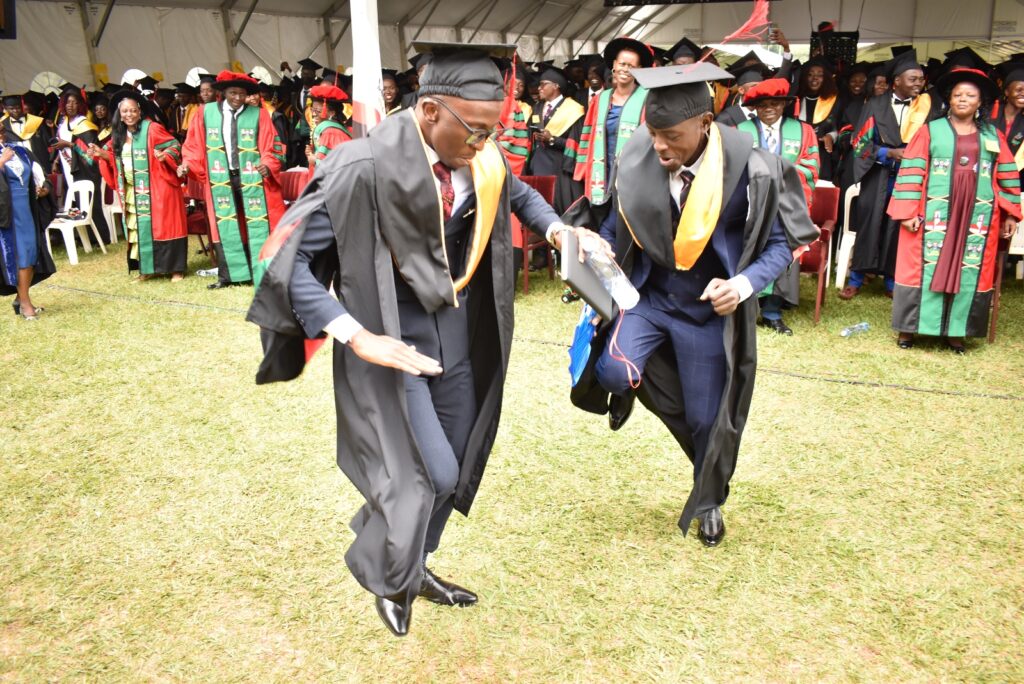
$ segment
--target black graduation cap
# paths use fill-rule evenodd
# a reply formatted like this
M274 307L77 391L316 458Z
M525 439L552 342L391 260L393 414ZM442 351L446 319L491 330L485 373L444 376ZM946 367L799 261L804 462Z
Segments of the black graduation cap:
M338 87L345 91L347 93L352 93L353 76L342 74L344 73L338 73Z
M565 71L554 66L550 66L540 73L539 77L540 81L547 81L553 83L558 86L561 92L565 93L569 86L569 82Z
M869 80L872 82L880 76L885 77L887 81L890 80L889 71L889 61L885 61L879 63L873 64L868 74Z
M995 66L994 71L1002 78L1004 85L1010 82L1007 78L1014 72L1024 70L1024 54L1020 54L1016 60L1013 55L1010 59Z
M432 55L428 52L419 52L408 59L409 62L414 70L418 71L422 65L423 68L428 64L432 58Z
M846 72L846 76L849 77L857 73L861 73L868 76L875 65L870 62L857 62L849 67Z
M670 51L653 45L649 46L654 54L654 65L659 66L668 64L672 62L672 60Z
M945 53L946 59L944 63L947 68L960 67L966 67L975 69L989 73L993 67L977 54L974 50L969 47L963 47Z
M340 81L338 72L330 68L324 68L319 78L320 82L330 85L338 85Z
M199 79L200 83L207 83L214 84L216 81L216 76L212 74L205 73L199 75Z
M891 46L890 50L893 57L896 57L914 50L913 45L898 45L896 46Z
M157 85L158 81L150 76L146 76L138 82L138 86L140 90L147 90L152 91L156 90Z
M1018 81L1024 82L1024 63L1018 62L1012 62L1006 64L1007 68L1003 72L1003 84L1004 88L1013 82Z
M755 72L760 77L755 80L762 80L769 77L773 72L772 68L765 64L752 50L732 63L726 70L739 80L742 76L747 75L751 72Z
M320 70L324 67L318 63L314 60L308 57L298 61L299 67L310 69L314 71Z
M685 120L707 113L713 113L714 102L709 82L730 80L733 75L719 67L701 62L691 64L630 70L638 84L649 90L645 105L645 119L648 124L657 129L669 128Z
M834 74L835 70L835 67L831 60L821 55L818 55L808 60L803 66L806 70L814 66L822 67L826 74Z
M894 79L901 74L912 69L921 69L920 63L918 62L916 50L911 46L908 50L904 50L888 62L888 77L890 81Z
M173 98L176 92L176 88L157 88L155 92L159 95L163 95L164 96Z
M22 95L14 93L10 93L6 95L3 95L2 100L3 105L14 105L21 104L23 99ZM1 95L3 91L0 91Z
M398 82L398 71L394 69L382 69L382 79L389 79L395 81L396 85Z
M630 50L639 55L641 67L646 68L652 67L655 59L653 50L646 44L634 39L627 37L618 37L607 43L603 52L606 64L611 69L615 60L620 52L624 50Z
M415 42L412 47L419 53L430 52L433 56L420 78L419 96L444 95L478 101L499 101L504 99L504 79L490 57L511 57L517 48L513 44L472 44Z
M194 95L199 91L196 87L192 86L185 82L180 82L174 84L176 92L183 94Z
M534 62L533 66L536 72L539 73L550 67L554 65L554 60L546 60L544 61Z
M123 86L115 83L111 83L107 82L109 83L104 84L101 89L108 97L120 91Z
M691 57L695 62L701 57L703 50L695 43L684 36L668 50L670 61L686 57Z

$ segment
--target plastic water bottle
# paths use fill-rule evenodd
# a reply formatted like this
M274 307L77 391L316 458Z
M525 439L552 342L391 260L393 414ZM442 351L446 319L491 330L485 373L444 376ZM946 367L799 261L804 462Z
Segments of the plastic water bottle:
M639 294L617 263L604 252L598 238L588 236L583 243L583 249L587 256L587 262L621 310L627 310L633 308L639 302Z
M870 327L868 322L860 322L858 324L846 327L840 331L840 337L846 338L868 331Z

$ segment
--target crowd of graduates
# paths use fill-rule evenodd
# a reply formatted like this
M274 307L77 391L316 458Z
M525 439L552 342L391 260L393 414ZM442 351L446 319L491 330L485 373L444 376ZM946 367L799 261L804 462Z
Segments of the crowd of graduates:
M993 67L968 47L921 64L912 46L895 46L889 61L844 63L819 52L803 63L793 58L787 38L776 29L770 38L783 49L782 66L774 70L751 52L726 66L734 80L712 84L716 122L748 132L753 146L773 152L800 169L807 206L813 203L815 186L831 182L844 195L855 185L858 192L847 228L857 230L850 278L839 297L851 300L875 278L894 301L894 324L902 348L912 347L914 333L943 337L954 351L963 352L963 337L983 335L993 292L997 254L1020 218L1018 169L1024 165L1024 54ZM314 170L332 149L352 139L352 76L303 58L296 73L284 62L277 77L260 67L248 73L194 71L168 88L136 68L94 93L69 84L58 93L5 94L3 121L6 164L7 186L18 173L32 185L30 213L10 213L0 238L5 291L18 292L15 308L28 302L27 286L53 270L39 250L13 249L15 217L34 217L34 235L59 211L44 171L62 175L65 187L84 178L96 186L91 214L105 241L116 228L105 223L101 203L117 200L124 208L122 229L130 241L129 264L143 279L161 274L183 277L187 251L185 182L193 182L204 199L220 275L213 288L259 280L259 253L284 208L280 174L295 168ZM608 43L602 54L581 55L561 64L499 59L509 92L497 139L514 174L555 177L554 209L562 214L582 195L597 206L611 199L618 155L643 120L646 92L631 76L632 68L726 61L726 55L683 38L668 50L620 37ZM780 334L793 334L782 314L800 302L797 263L759 295L762 325ZM407 71L384 69L382 96L389 117L416 105L419 76L432 56L415 54ZM31 266L34 274L20 281L18 272Z

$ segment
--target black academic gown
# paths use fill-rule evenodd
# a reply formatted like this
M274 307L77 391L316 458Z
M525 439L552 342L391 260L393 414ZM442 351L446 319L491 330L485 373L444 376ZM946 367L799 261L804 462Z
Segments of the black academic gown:
M292 379L303 371L306 335L291 306L290 283L307 216L325 207L334 226L336 247L312 262L312 272L325 286L332 282L340 303L367 331L402 338L395 279L396 267L428 315L455 302L454 288L447 272L442 234L440 200L411 110L385 119L367 138L346 143L319 166L305 192L282 219L280 230L293 230L263 276L247 318L260 326L266 355L257 375L257 384ZM334 389L338 424L337 463L367 501L350 523L357 536L345 557L351 572L364 588L381 597L418 590L425 534L435 496L407 415L402 372L365 362L346 345L334 343ZM512 208L527 225L541 231L558 218L538 195L513 176L502 156L505 178L489 240L469 288L467 302L470 355L476 392L476 416L465 451L455 495L455 509L468 515L480 483L497 430L513 329L514 276L510 222Z
M534 140L528 164L528 174L535 176L554 176L556 180L553 207L559 213L563 212L583 194L583 183L573 179L576 165L575 156L569 157L564 153L568 140L578 144L581 136L585 116L581 115L577 121L561 136L552 138L552 145L546 145ZM564 97L548 118L541 121L542 126L546 126L549 120L567 103L568 99ZM544 104L534 109L535 116L543 117Z
M860 184L860 195L856 198L852 227L856 228L857 237L854 247L851 266L852 270L894 278L899 224L886 214L890 194L889 189L890 179L898 172L899 166L892 159L883 164L877 161L876 153L880 147L904 149L907 144L902 141L899 124L892 108L892 91L872 98L863 106L860 117L854 128L855 137L870 117L874 118L874 134L860 155L856 155L853 164L853 181ZM933 97L928 122L940 114L940 106Z
M744 111L739 105L731 105L724 108L715 119L716 122L729 126L735 127L749 118Z
M765 248L774 223L779 216L791 250L814 241L819 233L807 214L797 171L778 157L751 147L749 135L720 126L725 160L723 202L730 198L746 171L750 205L743 231L742 249L736 263L737 274L749 266ZM694 472L694 485L678 523L685 534L693 518L727 497L729 481L736 466L741 436L749 411L756 370L756 320L758 308L756 296L751 296L726 320L723 331L727 371L720 407L699 472ZM669 225L668 181L645 127L638 128L623 150L614 199L629 192L645 218L627 227L619 214L614 251L624 270L630 274L640 244L654 262L674 269L671 239L655 234L658 226ZM637 398L663 421L692 462L695 455L692 435L685 419L682 385L670 345L661 347L647 362ZM608 394L596 380L594 367L604 347L612 325L605 321L592 343L587 366L570 396L574 405L586 411L604 415L608 409ZM591 215L585 199L581 200L562 218L576 225L599 225L599 217Z

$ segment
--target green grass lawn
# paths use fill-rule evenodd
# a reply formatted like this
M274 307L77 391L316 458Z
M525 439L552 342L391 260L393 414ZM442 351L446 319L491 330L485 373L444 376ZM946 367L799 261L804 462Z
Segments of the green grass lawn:
M540 275L517 301L517 326L501 429L472 517L454 517L433 569L479 592L482 602L469 610L416 603L411 636L399 641L387 632L342 560L360 497L334 464L335 426L329 355L322 351L296 382L257 387L253 378L261 355L256 328L242 320L251 289L206 291L207 279L134 283L124 270L124 242L107 255L89 254L74 268L58 253L59 273L32 293L48 311L35 324L0 315L0 681L456 681L998 681L1024 681L1024 429L1016 419L1024 407L1024 286L1008 283L997 344L972 341L964 358L923 342L910 352L896 349L879 283L848 304L830 294L822 323L814 328L808 305L786 318L797 334L789 339L759 333L760 373L726 516L728 532L723 546L709 551L675 527L692 479L690 465L658 420L640 408L622 432L569 406L566 346L579 309L559 302L560 287ZM842 340L839 329L865 319L869 333Z

